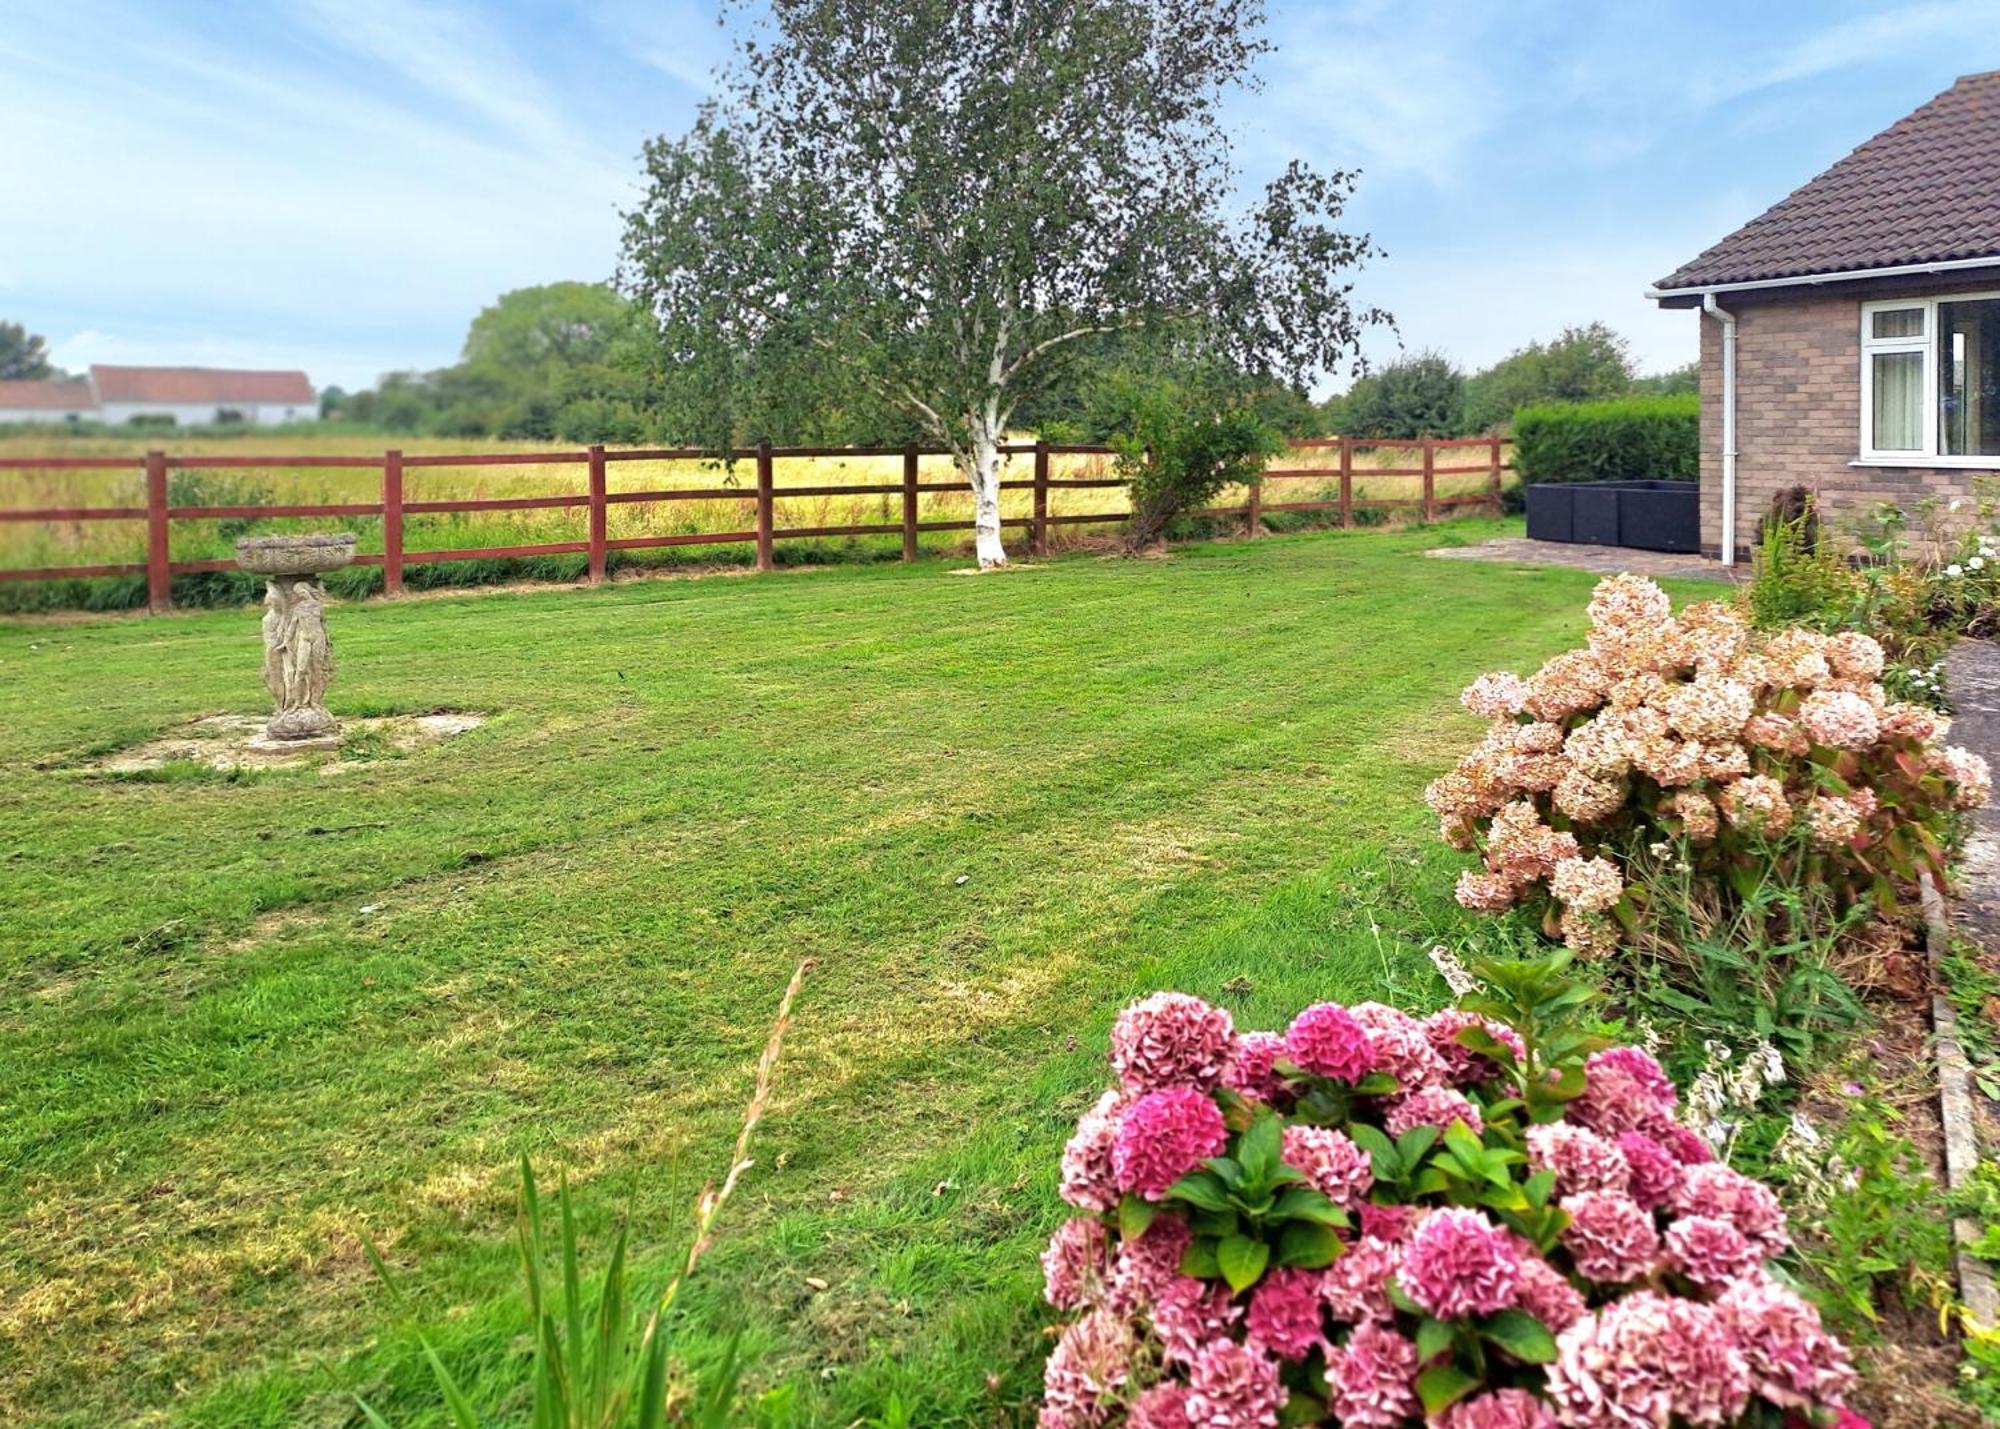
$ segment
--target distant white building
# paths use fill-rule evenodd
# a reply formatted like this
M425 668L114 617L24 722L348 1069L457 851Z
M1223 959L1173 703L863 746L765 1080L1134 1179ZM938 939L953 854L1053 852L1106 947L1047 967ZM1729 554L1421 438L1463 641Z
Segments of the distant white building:
M318 416L318 396L303 371L261 371L182 367L92 366L85 378L0 382L0 423L54 424L88 422L122 425L138 420L149 424L199 426L224 424L273 425L312 419Z

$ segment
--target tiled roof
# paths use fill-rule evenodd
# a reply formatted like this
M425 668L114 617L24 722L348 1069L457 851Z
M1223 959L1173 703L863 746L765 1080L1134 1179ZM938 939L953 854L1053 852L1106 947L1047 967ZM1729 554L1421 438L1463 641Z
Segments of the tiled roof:
M97 404L86 379L60 379L0 381L0 410L88 411Z
M135 403L196 404L238 402L310 405L316 401L315 392L303 371L254 371L185 367L140 367L93 365L89 371L100 403Z
M1654 285L1662 291L1957 260L1991 258L2000 264L2000 70L1961 78L1951 88L1849 154L1815 179Z

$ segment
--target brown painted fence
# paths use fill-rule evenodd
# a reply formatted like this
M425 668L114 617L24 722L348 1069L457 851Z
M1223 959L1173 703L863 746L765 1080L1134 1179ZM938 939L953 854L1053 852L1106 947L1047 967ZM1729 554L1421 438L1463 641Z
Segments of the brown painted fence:
M518 453L338 455L270 456L212 455L176 457L155 449L140 457L0 458L0 474L15 470L144 471L145 506L0 509L0 522L135 521L147 525L146 562L0 570L0 580L29 581L147 573L150 610L170 608L172 574L234 569L234 560L172 561L169 552L170 523L177 520L369 516L383 519L383 552L357 556L357 564L382 566L386 594L400 593L405 566L419 563L585 553L591 583L601 582L611 550L755 542L758 569L771 570L775 540L901 534L903 560L915 559L920 531L972 530L972 520L918 520L919 495L926 492L966 493L963 481L920 481L919 456L944 454L940 449L778 448L763 444L755 450L755 529L607 539L607 510L611 505L713 499L741 500L750 493L729 486L609 493L606 468L618 461L715 460L713 451L686 449L585 450ZM1339 479L1339 499L1272 501L1261 484L1249 487L1246 505L1196 512L1208 517L1239 517L1254 531L1267 512L1339 511L1341 525L1352 526L1356 510L1412 509L1429 521L1441 512L1474 504L1498 511L1506 440L1496 437L1400 441L1338 437L1292 441L1290 452L1337 451L1338 468L1274 467L1264 472L1266 482ZM381 469L381 500L361 503L174 506L167 501L169 470L267 467ZM565 508L587 508L586 536L580 540L479 548L405 551L404 519L407 514ZM572 494L509 498L405 501L404 475L415 468L574 464L587 469L586 490ZM1005 455L1033 455L1033 479L1002 480L1002 490L1032 490L1032 516L1005 520L1002 525L1029 530L1031 552L1046 555L1051 526L1124 521L1130 512L1055 515L1048 510L1051 491L1125 486L1118 477L1056 478L1050 474L1052 455L1110 455L1109 447L1038 444L1003 446ZM777 528L775 502L796 497L876 495L901 491L903 519L895 524ZM842 458L901 455L901 484L774 486L775 458ZM1387 477L1421 479L1420 495L1393 499L1356 499L1355 481ZM1355 451L1381 448L1421 452L1421 467L1355 467ZM1485 474L1483 491L1441 498L1434 489L1436 476ZM1451 457L1477 449L1483 459L1469 464Z

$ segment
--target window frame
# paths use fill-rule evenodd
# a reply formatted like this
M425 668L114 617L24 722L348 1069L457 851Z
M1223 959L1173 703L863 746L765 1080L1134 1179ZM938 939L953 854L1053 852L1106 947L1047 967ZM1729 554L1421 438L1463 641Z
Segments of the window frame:
M1923 296L1867 300L1860 303L1858 379L1860 398L1858 417L1860 456L1856 465L2000 470L2000 455L1943 455L1938 406L1941 362L1938 351L1940 304L2000 300L2000 288ZM1878 449L1874 442L1874 357L1878 354L1915 351L1922 355L1921 447L1917 449ZM1873 316L1879 312L1913 310L1924 313L1922 337L1873 338Z

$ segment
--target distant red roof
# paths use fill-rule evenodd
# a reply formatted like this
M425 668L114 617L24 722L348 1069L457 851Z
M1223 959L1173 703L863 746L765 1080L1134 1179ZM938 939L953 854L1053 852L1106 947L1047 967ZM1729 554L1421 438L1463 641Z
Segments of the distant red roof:
M83 378L69 379L0 381L0 410L87 411L96 405L89 382Z
M1788 197L1655 284L1655 289L1668 291L1945 262L2000 259L2000 70L1961 78L1951 88L1867 142Z
M261 371L184 367L143 367L92 365L89 373L100 403L206 404L231 402L312 405L317 396L304 371Z

